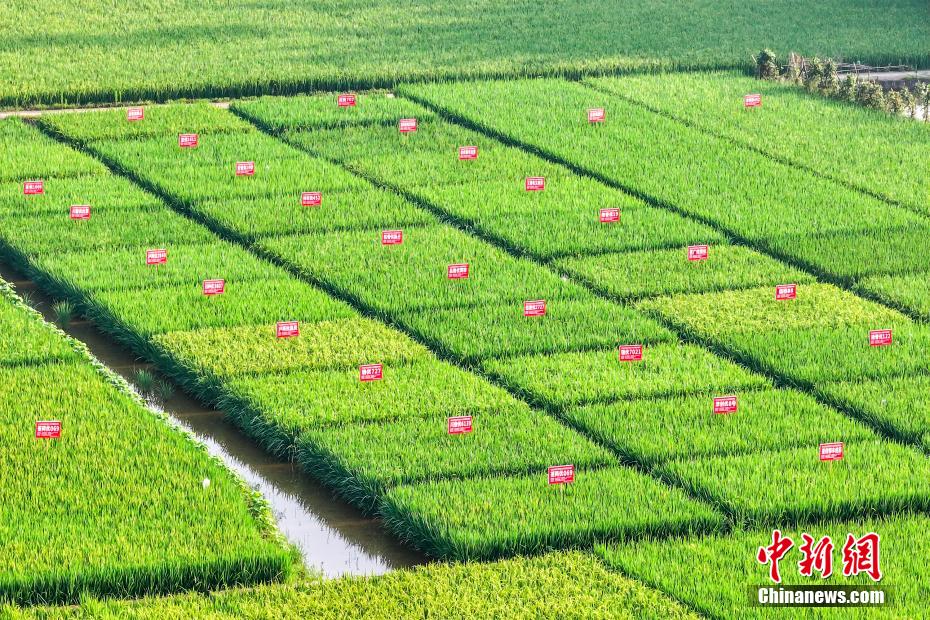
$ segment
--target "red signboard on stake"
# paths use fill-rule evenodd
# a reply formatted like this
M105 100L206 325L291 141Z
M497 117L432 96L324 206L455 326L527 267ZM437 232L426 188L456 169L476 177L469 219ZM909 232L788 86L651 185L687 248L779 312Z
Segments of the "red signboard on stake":
M737 396L724 396L722 397L715 397L713 400L713 412L716 414L727 414L737 412Z
M91 208L89 205L72 205L69 211L69 215L70 219L75 220L90 220Z
M706 260L709 255L709 246L705 245L696 245L688 247L687 251L688 261L695 261Z
M314 206L320 206L322 201L322 192L302 192L301 197L301 205L305 207Z
M450 264L447 268L447 279L464 279L469 277L469 263L464 263L462 264Z
M60 421L37 421L35 424L35 438L40 439L57 439L61 437L61 430L62 426Z
M871 330L869 333L869 344L874 347L892 345L892 329L882 329L880 330Z
M478 146L460 146L458 152L458 156L459 160L473 160L477 159L478 153Z
M276 338L289 338L299 336L299 321L282 321L276 323Z
M639 343L634 345L619 345L618 352L619 361L623 362L632 361L641 361L643 354L643 346Z
M545 316L546 312L546 300L533 300L524 302L524 317L532 317Z
M541 191L545 189L545 177L525 177L525 191Z
M555 484L562 484L574 482L575 474L575 469L574 465L564 465L560 466L550 466L547 471L548 475L548 482L550 485Z
M135 121L144 120L144 109L141 107L131 107L127 109L127 120L131 122Z
M253 161L245 161L243 162L237 162L235 165L235 176L253 176L255 171L255 165Z
M471 433L473 429L472 426L472 416L455 416L447 418L447 431L450 435Z
M620 221L620 208L606 208L600 209L599 218L601 223L611 223Z
M821 443L819 446L819 457L821 461L832 461L841 460L844 455L844 442L832 442L830 443Z
M382 245L397 245L403 243L403 230L386 230L381 232L381 241Z
M775 300L788 300L795 299L797 295L796 284L786 284L784 285L777 285L775 291Z
M164 249L153 249L146 251L146 265L154 265L165 264L167 261L167 251Z
M221 279L208 279L203 281L202 290L204 295L209 296L223 294L225 291L225 280Z
M382 364L368 364L360 366L359 371L359 377L360 381L365 382L379 380L383 379L383 369Z
M398 127L399 132L404 133L409 133L417 131L417 118L406 118L399 120Z
M357 98L355 94L349 93L345 93L339 95L337 99L337 107L355 107L357 103Z
M593 123L604 122L605 118L605 112L604 108L593 108L587 110L587 117L589 123Z
M23 184L23 191L24 195L39 195L44 194L44 181L40 180L35 180L33 181L25 181Z
M197 147L199 142L198 134L192 133L183 133L178 135L178 144L180 148L190 148Z
M762 100L761 94L748 94L744 96L744 107L757 107L761 106Z

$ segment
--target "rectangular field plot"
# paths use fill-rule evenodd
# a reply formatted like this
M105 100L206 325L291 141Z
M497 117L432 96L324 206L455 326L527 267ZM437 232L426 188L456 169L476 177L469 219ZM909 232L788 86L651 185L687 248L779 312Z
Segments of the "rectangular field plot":
M925 321L930 321L930 272L924 272L910 275L899 275L873 276L864 278L857 283L855 288L863 294L876 297L886 303L917 315Z
M642 361L620 362L617 348L600 351L530 356L486 360L482 363L486 371L538 403L558 407L589 402L610 402L618 399L647 398L714 392L720 394L769 386L769 381L697 346L672 343L643 347Z
M589 257L571 257L555 261L555 267L611 295L629 299L679 293L697 293L768 285L808 283L814 281L812 276L745 247L720 244L710 246L707 260L688 261L686 247L665 250L607 254Z
M675 458L700 458L712 455L726 455L816 445L822 442L863 440L877 438L868 428L851 420L837 411L822 405L806 394L792 390L741 391L734 394L738 400L738 410L730 414L714 414L713 409L713 394L655 400L640 400L567 409L562 414L566 419L589 435L610 446L626 459L649 466Z
M145 192L124 178L109 174L98 174L92 176L70 177L63 178L55 177L44 179L44 193L36 195L24 195L22 182L13 181L0 184L0 216L32 215L59 216L67 219L71 205L87 205L91 207L91 216L117 211L155 210L161 207L160 201L154 196Z
M588 299L546 301L545 316L525 317L523 302L452 309L438 309L398 314L396 320L429 341L433 348L470 362L490 357L502 357L535 353L549 353L606 348L627 343L650 344L675 340L674 336L654 320L640 313L593 296Z
M473 418L471 433L451 436L447 431L447 421L440 417L425 419L405 419L383 424L355 424L309 431L301 435L298 444L299 459L308 471L314 472L351 502L370 510L377 506L377 500L387 489L396 485L438 478L470 478L478 476L533 473L545 477L547 467L555 463L572 463L579 467L602 466L615 460L609 452L543 413L526 410L516 410L504 415L480 415Z
M773 524L782 525L816 519L846 518L903 511L924 511L930 508L930 462L922 452L887 441L867 441L846 444L842 461L820 462L817 443L802 448L693 460L670 461L657 466L657 471L692 491L696 496L709 499L733 516L739 523Z
M463 560L490 559L506 555L541 552L549 549L588 545L598 541L709 531L722 525L722 517L707 506L689 498L679 490L668 487L631 468L608 468L595 470L577 470L573 484L549 485L545 472L523 476L451 480L396 487L388 492L380 509L389 528L432 557Z
M224 379L243 374L261 374L303 369L313 370L354 368L373 360L391 365L429 357L427 350L404 335L370 319L356 317L299 324L300 335L294 337L278 338L275 324L218 329L202 329L158 335L153 338L153 343L173 360L201 377Z
M529 299L585 298L591 295L579 286L563 281L557 276L529 261L515 258L496 248L447 225L406 230L402 245L382 246L381 231L358 231L310 236L295 236L261 240L260 245L275 255L296 265L303 273L336 288L375 309L389 311L470 306L508 302L522 302ZM462 279L449 279L447 269L450 264L469 264L469 276Z
M887 593L887 604L881 607L857 608L792 607L784 614L749 604L748 591L754 586L775 585L769 578L770 565L764 565L756 560L757 549L772 544L772 527L692 539L649 541L598 547L596 551L608 566L666 592L673 592L677 599L709 617L760 619L787 616L803 619L891 618L921 617L926 607L925 585L930 577L930 571L923 559L930 551L930 543L926 535L930 522L926 516L901 515L882 519L868 519L808 524L804 527L781 528L782 535L791 539L794 545L780 562L780 574L783 585L830 586L891 586L893 593ZM859 538L870 532L878 533L881 538L879 564L884 577L877 585L865 574L847 577L842 574L841 549L850 533ZM833 576L823 579L815 571L812 577L801 577L796 562L803 557L798 547L804 543L801 533L807 533L816 540L829 535L835 547Z
M0 121L0 161L5 162L0 171L0 182L14 181L41 180L53 177L59 178L106 174L107 170L103 164L92 158L55 141L20 119L14 118Z
M388 125L395 129L399 118L417 118L420 123L430 121L436 116L416 103L403 98L391 96L381 92L356 93L356 106L337 106L338 92L324 95L279 97L261 97L253 101L237 101L232 104L232 109L254 119L262 125L272 131L290 131L310 129L341 128L359 125Z

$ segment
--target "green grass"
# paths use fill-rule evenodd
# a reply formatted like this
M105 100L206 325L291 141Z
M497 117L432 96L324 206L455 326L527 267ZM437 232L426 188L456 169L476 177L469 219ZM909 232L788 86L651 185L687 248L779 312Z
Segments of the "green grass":
M0 176L0 181L5 182L9 181L42 180L52 177L58 178L105 174L106 168L99 162L84 154L74 152L69 148L54 141L20 119L14 118L0 121L0 158L4 163Z
M397 314L396 320L428 341L433 349L472 362L487 358L538 353L550 353L601 348L632 343L651 344L673 340L672 334L652 319L616 304L594 297L580 300L554 300L547 303L545 317L523 317L523 302L513 302L508 304L455 309L437 309Z
M696 346L671 343L644 347L642 360L637 362L619 362L617 349L577 353L567 353L544 356L528 356L487 360L482 364L488 372L535 402L557 407L590 402L610 402L617 399L650 398L713 392L720 394L768 386L767 380Z
M454 620L477 618L531 618L557 620L568 618L614 618L622 620L697 620L697 616L672 599L604 567L601 563L589 555L576 552L560 552L532 558L516 558L493 563L431 564L408 570L399 570L374 578L348 577L250 589L121 602L86 601L80 607L12 610L12 620L28 619L125 618L157 620L208 617L219 620L247 617L272 617L283 620L298 620L303 618L386 620L439 617Z
M446 420L440 417L404 419L382 424L356 424L311 430L301 435L298 444L299 458L305 469L326 482L352 503L368 508L376 508L378 499L388 489L398 484L417 482L438 478L469 478L492 475L533 473L545 476L547 466L560 463L573 463L580 467L604 466L614 459L608 451L542 413L526 410L516 410L504 415L479 415L473 419L473 432L461 435L448 435Z
M555 262L557 268L611 295L626 299L632 299L678 293L700 293L720 290L792 283L803 284L814 281L812 276L743 246L715 245L709 249L708 260L687 261L687 249L683 247L667 250L606 254L588 257L574 257L562 259Z
M692 460L672 461L657 465L656 471L690 490L693 495L710 501L732 516L737 523L774 524L802 523L817 519L841 519L903 511L923 511L930 508L930 462L922 452L886 441L866 441L846 444L844 458L835 462L820 462L817 442L801 448ZM771 473L778 472L776 480Z
M381 510L389 529L432 557L463 559L491 559L505 555L542 552L550 549L585 546L597 541L625 539L712 530L722 525L722 517L707 506L689 498L679 490L667 487L632 469L608 468L596 470L576 470L575 482L567 485L548 485L546 472L523 476L442 481L396 487L386 494Z
M865 440L876 437L869 429L820 404L807 394L791 390L739 391L737 412L725 415L713 413L713 394L655 400L641 400L604 405L592 405L564 410L562 415L576 427L614 449L626 459L648 466L678 458L700 458L717 455L729 455L814 445L824 442Z
M875 296L884 302L904 309L919 316L924 320L930 321L930 275L926 272L917 274L890 276L873 276L862 279L856 285L857 290L868 295Z

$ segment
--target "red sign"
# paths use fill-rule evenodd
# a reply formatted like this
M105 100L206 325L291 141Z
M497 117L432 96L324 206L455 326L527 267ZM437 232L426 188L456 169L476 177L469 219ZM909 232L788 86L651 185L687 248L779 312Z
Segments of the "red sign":
M525 191L540 191L545 189L545 177L526 177L525 182Z
M761 94L748 94L744 96L744 107L756 107L761 106L762 98Z
M61 421L37 421L35 424L35 438L40 439L57 439L61 437Z
M183 133L178 135L178 141L179 147L184 148L192 148L198 146L198 134L187 134Z
M71 220L90 220L90 215L91 207L88 205L72 205L69 212Z
M460 146L458 152L458 156L459 160L473 160L477 159L478 153L478 146Z
M599 215L601 223L609 223L618 222L620 219L620 208L606 208L604 209L600 209L600 213Z
M398 125L399 132L404 133L409 133L417 131L417 119L413 118L407 118L405 119L400 119Z
M142 107L131 107L127 109L127 119L129 122L143 120L144 118L144 111Z
M786 300L795 299L797 295L796 292L796 284L788 284L784 285L777 285L775 291L775 300Z
M524 302L524 317L530 317L545 316L546 312L546 300L533 300Z
M588 122L591 123L603 122L605 119L605 110L602 108L593 108L587 110L587 114Z
M871 330L869 333L869 344L874 347L881 346L886 346L892 344L892 329L883 329L881 330Z
M574 465L564 465L562 466L550 466L548 469L548 484L561 484L574 482L575 470Z
M819 457L821 461L832 461L841 460L844 455L844 442L833 442L831 443L821 443L819 446Z
M722 397L715 397L713 400L713 412L716 414L729 414L737 411L737 396L724 396Z
M23 191L24 195L35 195L44 194L44 181L38 180L40 181L25 181L23 185Z
M276 334L277 338L287 338L299 336L299 321L283 321L281 322L277 322L276 327Z
M203 294L209 296L223 294L225 291L225 280L221 279L208 279L203 281L202 288Z
M623 362L628 361L641 361L643 354L643 347L640 343L635 345L619 345L619 361Z
M395 245L403 243L403 230L386 230L381 232L381 241L382 245Z
M456 416L447 418L447 430L449 435L471 433L473 429L472 426L472 416Z
M360 366L359 371L359 377L360 381L365 382L379 380L383 379L383 369L382 364L369 364Z
M357 103L357 99L355 94L346 93L344 94L340 94L337 99L337 107L355 107Z
M163 249L146 250L146 265L152 265L165 264L167 261L167 251Z
M463 279L469 277L469 264L466 263L462 264L452 264L447 267L447 279Z
M688 261L694 261L707 260L709 253L709 246L705 245L688 246Z
M321 205L322 199L322 192L302 192L301 197L301 205L305 207L312 206L317 206Z
M235 176L253 176L255 171L255 165L253 161L246 161L244 162L237 162L235 165Z

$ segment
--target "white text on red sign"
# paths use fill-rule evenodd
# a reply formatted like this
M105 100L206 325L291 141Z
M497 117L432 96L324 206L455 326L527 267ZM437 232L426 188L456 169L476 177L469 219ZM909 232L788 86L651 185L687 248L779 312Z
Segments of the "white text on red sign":
M302 192L301 197L301 205L305 207L313 206L317 206L321 205L322 199L322 192Z
M609 223L618 222L620 219L620 208L606 208L604 209L600 209L600 223Z
M447 267L447 279L463 279L469 277L469 264L466 263L462 264L452 264Z
M163 249L146 250L146 265L152 265L165 264L167 261L167 251Z
M368 364L360 366L359 371L359 377L360 381L365 382L379 380L383 379L383 369L382 364Z
M603 122L605 119L605 110L602 108L592 108L587 111L588 122L590 123Z
M198 146L198 134L179 134L178 141L179 147L184 148L192 148Z
M744 96L744 107L756 107L761 106L762 97L761 94L748 94Z
M143 120L144 118L144 112L143 108L139 107L132 107L127 109L127 119L129 122Z
M886 346L892 344L892 329L882 329L880 330L871 330L869 333L869 344L874 347L881 346Z
M88 205L71 205L69 212L70 219L77 220L90 220L90 215L91 207Z
M821 461L830 461L841 460L844 455L844 442L832 442L830 443L823 443L819 445L819 457Z
M688 246L688 260L693 261L706 260L709 255L709 246L705 245Z
M541 191L545 189L545 177L525 177L525 191Z
M223 294L225 291L225 280L221 279L208 279L203 281L203 294L209 296Z
M640 343L635 345L619 345L619 361L625 362L628 361L641 361L643 354L643 347Z
M24 195L35 195L44 194L44 181L39 180L37 181L28 181L24 182L23 187L23 191Z
M544 316L546 313L546 300L532 300L524 302L524 317L533 317Z
M548 484L561 484L574 482L575 474L575 469L574 465L565 465L561 466L552 466L548 468Z
M715 397L713 401L713 412L716 414L725 414L737 412L737 396L724 396L722 397Z
M403 230L386 230L382 231L381 238L382 245L397 245L403 243Z
M790 300L796 298L797 288L795 284L787 284L785 285L777 285L776 287L775 296L776 300Z
M407 118L405 119L400 119L398 124L398 128L401 133L409 133L417 131L417 119L413 118Z
M337 99L337 103L338 107L352 107L356 106L357 101L356 94L346 93L344 94L340 94Z
M478 153L478 146L459 146L458 156L459 160L473 160L477 159Z
M473 429L472 426L472 416L455 416L447 418L447 431L450 435L471 433Z
M289 338L299 336L299 321L283 321L276 323L276 334L277 338Z
M255 165L253 161L246 161L244 162L237 162L235 165L235 172L236 176L253 176L255 171Z
M35 437L39 439L53 439L60 438L61 434L61 421L37 421L35 424Z

